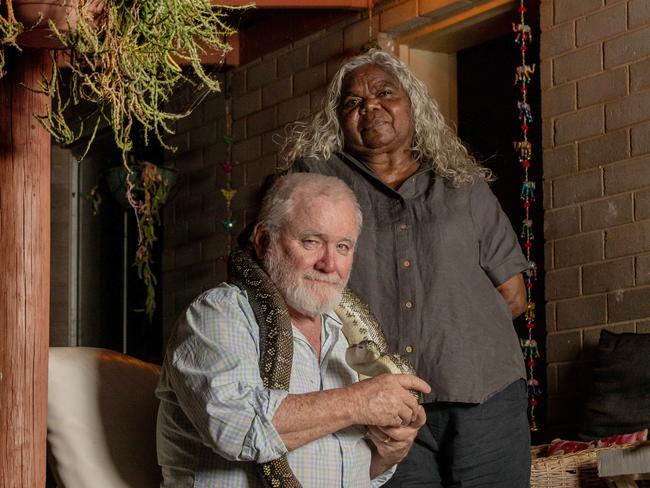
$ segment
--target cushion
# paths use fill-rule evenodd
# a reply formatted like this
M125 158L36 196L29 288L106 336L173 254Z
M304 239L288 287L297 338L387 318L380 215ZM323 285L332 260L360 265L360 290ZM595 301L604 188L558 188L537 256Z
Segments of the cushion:
M618 334L602 329L600 337L593 377L592 389L585 402L583 418L578 434L579 439L591 440L623 433L639 431L650 427L650 334L622 333Z
M59 485L68 488L157 488L161 480L161 473L156 460L155 435L157 404L154 391L159 374L159 367L113 351L86 347L51 347L49 355L48 406L47 435L49 464Z
M555 439L549 444L546 452L546 456L550 456L566 454L577 452L588 449L595 448L603 448L612 446L630 444L645 441L647 440L648 428L634 433L626 434L621 434L587 442L583 442L571 440Z

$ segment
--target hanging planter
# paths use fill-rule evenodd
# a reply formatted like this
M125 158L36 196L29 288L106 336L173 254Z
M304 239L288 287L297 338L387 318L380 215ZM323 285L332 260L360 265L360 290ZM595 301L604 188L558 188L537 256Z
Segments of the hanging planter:
M55 33L56 32L65 35L69 32L74 32L77 27L79 18L82 17L93 23L104 9L105 1L101 0L11 0L15 19L23 25L24 29L22 33L17 36L17 45L33 48L60 49L65 47Z
M130 198L135 198L140 202L139 206L135 209L138 222L139 239L134 261L139 277L143 282L147 291L145 306L145 312L151 322L156 307L155 292L155 287L157 280L151 268L152 260L152 250L156 240L156 229L161 223L160 213L163 206L169 199L177 179L177 170L173 168L161 167L146 161L136 163L130 163L130 172L122 166L110 168L105 172L105 178L109 190L117 202L126 209L133 208Z

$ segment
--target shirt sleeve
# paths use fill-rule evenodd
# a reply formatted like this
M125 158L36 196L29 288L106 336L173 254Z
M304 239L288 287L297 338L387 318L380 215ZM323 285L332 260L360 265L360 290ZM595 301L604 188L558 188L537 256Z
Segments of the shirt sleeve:
M529 265L522 251L518 240L508 218L503 211L497 199L483 179L477 181L472 185L470 197L470 206L473 223L479 239L479 260L481 266L495 286L499 286L513 276L529 268Z
M180 319L165 359L169 382L176 394L179 404L197 431L204 443L225 459L233 461L252 461L263 463L279 457L288 451L272 423L275 412L288 392L264 388L258 368L259 348L258 328L244 293L234 287L225 286L210 291L195 300Z
M382 486L390 480L396 471L397 465L393 465L393 466L373 479L371 481L371 488L378 488Z

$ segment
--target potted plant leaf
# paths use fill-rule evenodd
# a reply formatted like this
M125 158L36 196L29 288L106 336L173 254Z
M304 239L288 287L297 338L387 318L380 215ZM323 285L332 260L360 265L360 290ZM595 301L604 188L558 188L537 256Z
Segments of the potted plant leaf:
M167 112L164 108L179 82L183 81L197 84L195 92L205 94L220 90L219 81L209 74L201 63L202 54L227 53L230 49L227 38L236 32L227 22L235 10L251 7L217 6L209 0L44 0L40 3L29 0L0 0L0 77L4 61L3 50L23 43L32 47L60 48L52 51L52 72L44 76L37 89L52 97L52 108L48 113L36 115L39 121L60 144L70 144L82 137L88 137L87 151L99 127L107 124L113 132L115 143L119 149L125 174L126 199L135 212L141 241L136 264L143 280L156 279L148 271L150 245L146 241L155 237L153 223L159 218L145 193L136 191L136 180L129 162L135 131L141 131L146 145L153 135L165 149L174 150L166 144L166 137L172 134L175 121L190 114L193 106L181 113ZM88 104L93 108L79 120L70 120L71 109L81 104ZM66 67L70 75L64 87L60 66ZM36 10L26 14L25 5L36 6Z

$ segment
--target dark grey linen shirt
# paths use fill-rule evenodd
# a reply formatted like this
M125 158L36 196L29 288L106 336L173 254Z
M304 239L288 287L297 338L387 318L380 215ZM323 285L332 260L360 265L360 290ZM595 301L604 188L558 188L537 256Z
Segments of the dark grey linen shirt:
M495 287L528 267L512 227L494 195L483 180L457 187L436 176L431 168L422 168L395 190L384 184L365 164L342 152L327 160L297 160L292 167L293 172L315 172L340 178L348 184L357 196L364 217L363 228L357 244L349 285L370 307L382 325L391 348L410 359L420 376L432 386L432 392L424 398L426 402L441 401L480 403L518 379L525 378L523 358L511 318L509 306Z

